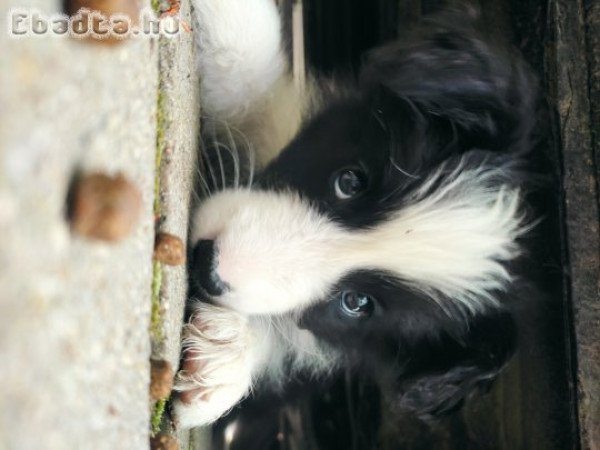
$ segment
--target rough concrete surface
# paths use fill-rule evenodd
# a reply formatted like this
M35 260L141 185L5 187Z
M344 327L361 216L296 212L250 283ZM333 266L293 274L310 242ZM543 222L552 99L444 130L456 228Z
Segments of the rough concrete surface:
M195 57L192 32L185 32L175 39L164 38L160 40L160 82L162 119L160 123L162 135L162 155L160 167L160 219L157 230L177 236L185 243L187 239L190 203L198 149L199 117L199 86L197 74L195 70ZM163 272L161 290L162 333L163 339L159 342L154 342L153 357L168 360L175 368L178 364L180 348L180 335L187 290L187 277L185 265L177 266L162 265ZM188 3L183 3L184 10L180 11L182 19L190 23Z
M193 32L184 30L176 39L161 38L159 42L159 87L161 95L159 129L159 144L162 154L160 168L160 187L159 191L160 215L158 230L180 237L187 245L187 240L190 206L194 199L194 180L197 168L197 164L200 115L199 86ZM160 295L160 328L158 336L154 336L152 348L152 358L167 360L176 369L179 362L181 329L187 297L187 274L185 265L179 266L170 266L162 264L161 269L162 273ZM187 431L177 433L181 448L194 448L200 450L205 446L205 431L196 430L192 445ZM179 15L185 24L193 25L189 2L182 2ZM163 422L163 431L173 433L169 423ZM161 4L163 11L169 6Z
M109 48L66 38L46 37L11 39L6 33L8 7L34 7L45 13L62 12L60 0L10 0L0 5L0 262L0 449L139 449L148 447L149 433L148 391L150 344L148 333L150 314L151 263L154 235L153 195L158 67L158 45L146 38ZM75 171L98 171L110 174L122 173L141 191L143 202L141 219L132 234L119 243L109 244L85 239L71 233L64 209L69 184Z

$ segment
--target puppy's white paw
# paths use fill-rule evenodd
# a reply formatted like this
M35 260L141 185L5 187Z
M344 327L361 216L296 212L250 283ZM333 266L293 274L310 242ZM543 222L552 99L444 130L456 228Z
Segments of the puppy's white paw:
M251 108L252 104L265 94L285 70L285 59L281 50L281 29L278 11L273 0L193 0L196 22L196 32L201 80L202 107L205 113L213 117L227 119L244 114Z
M253 337L246 318L235 311L199 302L190 321L184 328L183 345L183 362L181 371L177 374L175 386L176 395L173 405L174 420L179 428L188 428L208 424L218 419L249 393L252 383L252 371L254 360L254 348Z

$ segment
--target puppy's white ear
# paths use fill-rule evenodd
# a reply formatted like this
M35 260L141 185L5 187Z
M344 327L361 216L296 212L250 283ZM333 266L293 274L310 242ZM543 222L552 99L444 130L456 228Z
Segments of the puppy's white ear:
M425 352L418 357L419 363L409 363L408 372L400 376L400 382L396 386L397 391L391 403L396 410L411 412L423 420L430 421L460 408L473 393L487 390L491 385L514 352L515 344L515 326L510 313L503 311L494 311L484 316L478 317L468 324L466 335L458 337L442 337L436 342L422 343L418 351Z
M477 143L481 149L503 149L509 147L514 151L528 148L530 134L534 124L534 112L535 82L525 63L511 51L495 45L477 29L477 20L471 15L454 11L427 19L414 31L401 40L374 50L366 56L360 76L361 86L376 103L383 103L383 108L401 105L409 117L424 119L429 127L445 127L460 139L469 138Z

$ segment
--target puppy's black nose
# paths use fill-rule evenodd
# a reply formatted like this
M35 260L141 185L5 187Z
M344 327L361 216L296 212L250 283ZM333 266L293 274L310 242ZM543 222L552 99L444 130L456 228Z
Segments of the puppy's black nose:
M193 283L211 296L220 296L227 290L227 286L220 278L216 272L218 251L213 240L199 240L193 251L190 277Z

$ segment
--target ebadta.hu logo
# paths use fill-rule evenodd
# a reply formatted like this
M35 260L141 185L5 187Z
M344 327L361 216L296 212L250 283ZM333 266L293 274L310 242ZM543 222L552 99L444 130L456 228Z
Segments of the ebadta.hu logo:
M134 14L122 13L105 14L99 11L85 8L78 10L76 14L69 16L65 14L54 14L48 15L34 9L14 8L9 11L7 19L7 30L10 37L18 38L52 36L56 37L67 36L78 38L111 39L122 39L134 37L156 37L160 36L173 37L177 36L182 30L191 31L190 26L176 15L166 14L159 16L150 9L144 9Z

